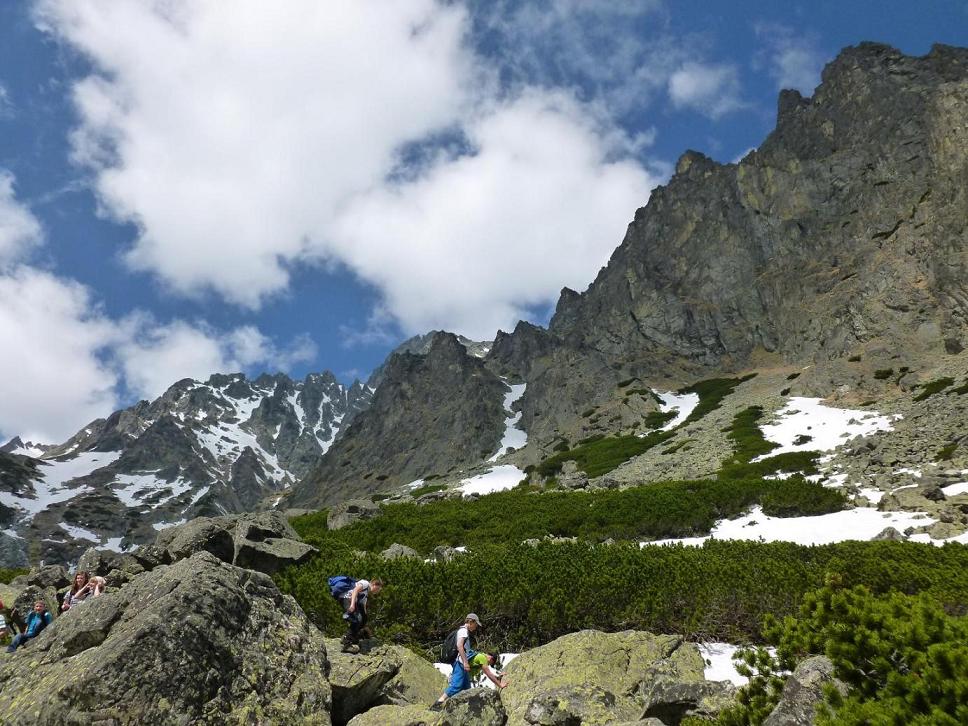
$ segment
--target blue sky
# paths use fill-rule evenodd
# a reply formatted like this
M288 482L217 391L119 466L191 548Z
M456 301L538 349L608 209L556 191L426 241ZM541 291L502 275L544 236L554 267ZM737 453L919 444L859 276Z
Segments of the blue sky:
M0 371L0 432L57 441L112 408L158 394L174 380L223 370L284 370L295 376L327 368L346 381L367 374L405 336L442 327L482 339L524 317L544 324L562 286L584 289L621 239L627 223L687 147L728 163L759 143L773 126L777 90L785 86L811 93L823 65L843 46L874 39L920 55L936 42L968 46L968 1L807 3L571 0L462 2L242 2L137 2L98 0L27 0L0 4L0 336L5 342Z

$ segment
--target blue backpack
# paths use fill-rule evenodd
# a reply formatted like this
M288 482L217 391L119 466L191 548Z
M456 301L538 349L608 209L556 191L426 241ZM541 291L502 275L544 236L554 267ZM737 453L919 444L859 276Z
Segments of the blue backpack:
M357 583L356 579L343 575L340 575L327 578L331 594L334 598L339 599L354 589Z

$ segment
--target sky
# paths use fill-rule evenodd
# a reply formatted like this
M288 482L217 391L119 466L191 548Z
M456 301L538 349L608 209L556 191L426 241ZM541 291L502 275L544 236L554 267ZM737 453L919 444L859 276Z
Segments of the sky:
M546 324L562 287L585 290L621 241L628 223L687 148L726 163L739 159L770 132L781 87L812 93L824 65L843 47L872 39L921 56L936 42L968 46L968 1L713 2L694 0L353 0L235 0L5 0L0 8L0 437L61 442L92 419L162 392L176 380L219 372L286 372L295 377L329 369L345 382L366 377L402 339L439 328L484 341L524 319Z

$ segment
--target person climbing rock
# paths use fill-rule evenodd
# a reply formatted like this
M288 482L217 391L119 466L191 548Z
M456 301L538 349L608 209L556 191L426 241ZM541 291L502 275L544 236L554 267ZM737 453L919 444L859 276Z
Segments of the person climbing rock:
M364 579L357 580L344 576L329 577L329 582L331 593L340 603L344 611L343 618L347 621L348 630L342 639L342 652L354 653L359 651L359 644L368 619L368 597L378 595L384 586L383 580L378 578L369 581Z
M448 687L436 702L431 706L431 710L440 710L449 698L464 690L470 689L474 680L482 673L498 687L504 689L508 684L502 675L492 670L492 666L496 663L495 655L475 652L474 647L476 641L475 634L482 626L480 619L475 613L470 613L466 616L464 625L451 634L445 642L445 649L450 649L447 659L453 656L453 669ZM453 647L449 644L453 639Z

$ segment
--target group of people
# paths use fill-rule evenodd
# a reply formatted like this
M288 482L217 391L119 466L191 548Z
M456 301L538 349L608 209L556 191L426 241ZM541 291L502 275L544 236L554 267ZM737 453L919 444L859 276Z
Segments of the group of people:
M32 609L24 620L13 608L8 610L0 599L0 637L5 638L9 635L14 635L6 650L9 654L38 636L54 620L44 600L39 599L34 602ZM80 571L75 574L70 589L65 592L59 608L61 612L65 612L89 599L100 595L106 586L106 578L91 575L85 571Z
M431 706L431 710L440 710L447 699L464 690L470 689L475 681L483 674L499 688L507 687L507 681L500 672L493 670L497 660L495 655L476 651L477 633L483 626L478 614L469 613L460 627L450 635L445 643L445 650L451 642L450 652L444 655L453 667L448 686L438 700ZM331 592L343 608L343 619L347 621L348 629L341 642L343 653L359 653L362 636L370 634L367 626L369 597L378 595L385 585L382 579L376 578L371 580L361 579L357 580L344 576L337 576L329 579Z

